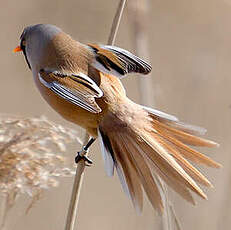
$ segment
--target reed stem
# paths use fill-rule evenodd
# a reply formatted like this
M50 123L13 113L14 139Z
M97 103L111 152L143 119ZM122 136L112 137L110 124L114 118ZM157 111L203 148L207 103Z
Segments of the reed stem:
M71 197L69 205L68 212L66 220L65 230L74 230L75 223L77 218L78 205L79 201L81 188L84 176L85 163L82 159L78 164L76 170L76 172L73 186L72 191ZM125 6L126 0L120 0L117 9L112 25L109 37L108 42L109 45L113 45L115 41L116 36L121 19L123 11ZM87 143L90 137L86 132L85 136L83 146Z

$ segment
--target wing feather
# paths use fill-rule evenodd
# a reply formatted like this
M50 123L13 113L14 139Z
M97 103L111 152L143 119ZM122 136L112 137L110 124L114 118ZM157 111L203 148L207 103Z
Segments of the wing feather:
M90 44L88 44L95 54L95 61L93 61L92 65L97 69L105 73L111 74L116 76L120 78L124 77L126 74L131 73L137 73L146 74L150 73L150 72L152 68L149 64L140 58L129 52L128 51L118 47L106 45Z
M103 92L102 91L93 80L86 75L82 73L76 74L64 74L56 71L52 71L54 72L42 70L38 73L40 82L54 93L68 101L88 111L93 113L97 113L101 112L101 108L96 104L95 98L99 98L103 96Z

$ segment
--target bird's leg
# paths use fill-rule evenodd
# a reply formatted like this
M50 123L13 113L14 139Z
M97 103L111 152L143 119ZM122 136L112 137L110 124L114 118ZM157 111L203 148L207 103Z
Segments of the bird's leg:
M77 152L77 156L75 158L75 162L77 163L81 160L83 159L85 162L86 164L86 162L89 163L85 165L89 166L93 163L91 159L88 157L86 155L88 151L90 146L91 146L96 139L91 137L86 145L84 146L83 147L81 151Z

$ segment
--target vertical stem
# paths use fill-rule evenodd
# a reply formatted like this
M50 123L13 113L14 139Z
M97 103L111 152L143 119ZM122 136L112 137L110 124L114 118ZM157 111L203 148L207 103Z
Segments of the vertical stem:
M83 180L84 175L85 163L82 159L78 164L76 170L76 172L73 186L72 191L71 198L68 210L68 212L66 220L65 230L73 230L77 216L77 211L80 195L81 188ZM115 40L116 35L117 33L121 18L124 8L126 1L127 0L120 0L112 25L108 42L109 45L113 45ZM89 136L86 132L83 146L87 143L89 139Z
M150 56L149 51L150 50L148 38L148 29L149 22L148 11L149 7L148 0L132 0L128 2L128 11L129 19L131 22L133 37L133 45L136 51L137 56L143 58L148 61L150 60ZM138 78L141 104L148 106L154 106L154 95L152 85L152 78L150 75L144 77Z
M1 204L0 211L1 209L0 220L0 230L3 230L5 225L7 213L7 207L6 209L7 203L7 198L5 196L1 196Z
M74 180L74 182L72 190L71 198L68 211L66 222L65 230L73 230L74 228L75 223L77 215L77 211L79 200L82 183L84 175L85 164L84 160L81 160L77 165L76 172ZM89 139L89 136L86 132L84 139L83 147L85 145L86 145Z
M115 40L118 30L122 15L123 11L125 6L126 0L120 0L119 5L118 5L116 13L114 17L110 33L108 41L108 45L113 45L115 41Z

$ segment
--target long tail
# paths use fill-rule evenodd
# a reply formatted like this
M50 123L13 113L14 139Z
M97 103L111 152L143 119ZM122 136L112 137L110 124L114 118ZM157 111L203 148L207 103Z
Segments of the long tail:
M134 108L132 116L129 117L129 111L126 119L116 117L110 118L111 130L102 123L99 129L99 134L101 141L101 145L107 174L112 177L115 167L124 190L131 199L138 212L142 212L143 200L143 190L144 190L153 207L161 214L163 211L163 189L159 177L174 190L190 203L195 204L194 200L189 190L194 192L204 199L208 198L197 183L211 188L212 186L208 179L197 170L188 160L216 168L222 166L208 157L188 146L195 146L214 147L219 145L215 142L201 138L197 136L206 133L205 129L179 122L177 118L159 111L145 107L137 106L137 116L134 117ZM141 109L144 117L139 117Z

